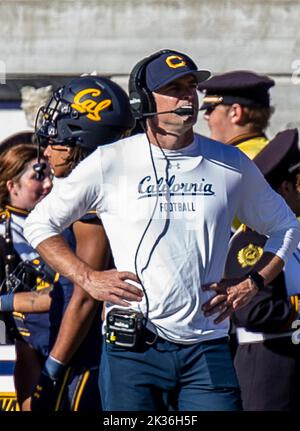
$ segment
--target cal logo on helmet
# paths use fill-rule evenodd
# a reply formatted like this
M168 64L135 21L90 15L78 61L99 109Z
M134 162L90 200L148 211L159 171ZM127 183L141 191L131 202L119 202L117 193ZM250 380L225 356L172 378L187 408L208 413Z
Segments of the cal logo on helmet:
M101 90L94 88L87 88L78 92L74 97L74 101L70 106L75 109L81 113L86 113L87 118L93 121L101 121L101 117L100 112L108 108L112 104L112 100L106 99L99 101L97 100L101 94Z

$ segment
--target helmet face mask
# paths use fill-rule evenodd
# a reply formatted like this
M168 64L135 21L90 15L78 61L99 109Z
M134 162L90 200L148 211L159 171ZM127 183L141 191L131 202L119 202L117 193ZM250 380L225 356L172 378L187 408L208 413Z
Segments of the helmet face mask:
M36 133L39 139L39 143L42 147L46 147L49 143L50 140L54 145L57 144L67 145L66 139L60 140L57 135L57 121L61 115L68 115L71 111L69 102L65 102L60 99L60 94L62 93L63 87L60 87L53 95L47 106L41 107L38 112L36 119L36 123L35 127Z
M68 84L55 91L52 98L46 107L41 108L36 119L36 133L39 138L40 144L43 147L48 145L50 141L52 145L80 146L91 151L95 150L99 145L104 145L115 141L121 138L128 129L132 129L135 124L131 111L128 97L122 88L112 81L107 78L92 76L85 76L73 80Z

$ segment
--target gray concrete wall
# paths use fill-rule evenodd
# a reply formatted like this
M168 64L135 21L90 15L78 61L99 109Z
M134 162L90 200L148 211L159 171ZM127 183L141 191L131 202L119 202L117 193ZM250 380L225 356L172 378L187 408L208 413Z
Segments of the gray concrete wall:
M300 72L300 2L289 0L205 0L54 0L50 1L36 0L2 0L0 4L0 59L5 65L7 73L80 73L84 71L96 70L100 73L114 75L119 79L127 74L138 59L158 49L166 47L184 51L191 55L201 67L210 69L214 73L241 68L269 74L275 77L278 84L273 93L277 111L271 123L272 134L290 122L298 124L299 84L292 83L292 72L296 82Z
M49 1L36 0L2 0L0 4L0 56L7 64L7 72L40 72L73 73L95 68L102 73L128 73L132 65L142 56L163 47L171 47L186 51L192 55L202 67L208 67L216 72L234 68L255 68L258 72L281 73L291 73L291 62L299 57L300 35L299 25L300 9L300 2L289 0L231 0L227 1L213 0L56 0Z

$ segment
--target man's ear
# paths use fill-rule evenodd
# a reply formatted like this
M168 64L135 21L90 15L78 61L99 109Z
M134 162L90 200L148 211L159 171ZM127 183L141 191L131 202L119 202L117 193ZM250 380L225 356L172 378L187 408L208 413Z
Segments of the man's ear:
M231 107L229 112L229 116L233 124L238 124L241 122L243 115L243 108L240 104L236 103L234 103Z

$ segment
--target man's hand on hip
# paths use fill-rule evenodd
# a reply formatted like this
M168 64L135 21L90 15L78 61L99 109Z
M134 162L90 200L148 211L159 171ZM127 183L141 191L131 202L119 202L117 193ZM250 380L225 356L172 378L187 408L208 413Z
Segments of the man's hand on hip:
M124 306L131 305L126 301L141 301L143 296L143 291L129 282L132 281L139 284L139 280L135 274L131 272L123 271L121 272L116 270L102 271L94 271L90 270L82 284L82 287L95 299L101 301L106 301L117 305Z

